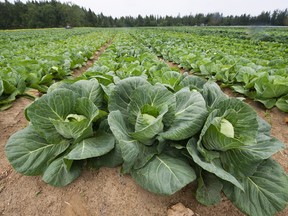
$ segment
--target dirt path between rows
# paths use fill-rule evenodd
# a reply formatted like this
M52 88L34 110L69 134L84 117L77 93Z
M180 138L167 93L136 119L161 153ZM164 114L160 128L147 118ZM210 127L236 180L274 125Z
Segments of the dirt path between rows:
M113 41L113 38L112 38L102 46L100 47L98 51L96 51L94 55L87 61L86 65L80 68L73 70L72 75L75 78L79 76L91 67L92 67L95 61L97 61L100 56L110 45Z
M85 170L79 178L69 185L62 188L58 188L48 185L42 181L40 176L24 176L15 172L7 160L4 151L5 144L10 136L15 132L25 127L28 123L24 116L24 108L32 102L28 99L23 97L16 100L11 108L0 113L0 215L14 216L59 216L113 216L117 215L130 216L162 216L167 215L167 210L174 204L180 203L194 211L184 211L174 208L169 210L169 216L191 216L192 214L202 216L239 216L244 215L224 197L219 205L210 207L203 206L196 201L194 197L195 191L195 185L191 184L178 192L172 196L162 196L156 195L144 190L134 182L130 176L126 175L120 175L120 168L102 168L98 171L94 170ZM284 120L288 115L274 108L268 112L256 103L252 101L247 100L256 110L258 114L272 124L272 135L276 137L288 145L288 127ZM288 173L288 150L287 149L275 155L275 158L284 168ZM278 214L280 216L288 215L288 207L284 211ZM231 91L223 89L228 95L236 96Z

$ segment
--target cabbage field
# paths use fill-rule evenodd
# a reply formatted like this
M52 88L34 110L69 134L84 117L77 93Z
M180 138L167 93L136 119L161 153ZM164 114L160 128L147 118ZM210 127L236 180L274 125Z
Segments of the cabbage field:
M67 187L85 175L87 170L98 170L104 167L122 167L118 174L128 175L140 186L151 193L170 196L186 189L190 185L194 185L190 192L199 203L206 206L218 206L226 196L243 214L255 216L286 215L288 198L287 154L288 136L288 29L256 27L245 28L231 27L179 27L175 28L156 28L106 29L88 28L0 31L0 110L4 113L12 109L22 97L28 97L31 101L23 113L26 119L24 127L7 135L1 147L1 154L10 162L4 161L1 170L9 169L10 165L19 173L29 176L41 176L44 182L55 187ZM274 111L280 114L282 127L279 131L279 137L271 134L274 125L269 120L269 113ZM0 193L8 187L7 175L0 178L6 180L0 187ZM268 122L258 115L258 110L265 112ZM223 88L230 89L231 98L223 92ZM280 153L284 159L279 164L277 158ZM81 74L75 78L75 70L81 70ZM83 68L88 61L92 62L90 67ZM212 212L201 215L218 215ZM5 119L5 115L0 112L1 118ZM249 102L255 105L250 107Z

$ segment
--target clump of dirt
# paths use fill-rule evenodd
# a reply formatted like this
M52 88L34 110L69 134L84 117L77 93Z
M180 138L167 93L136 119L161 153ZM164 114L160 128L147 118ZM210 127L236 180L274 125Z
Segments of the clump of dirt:
M191 216L195 215L193 211L191 209L187 208L181 203L178 203L172 206L168 209L167 216Z

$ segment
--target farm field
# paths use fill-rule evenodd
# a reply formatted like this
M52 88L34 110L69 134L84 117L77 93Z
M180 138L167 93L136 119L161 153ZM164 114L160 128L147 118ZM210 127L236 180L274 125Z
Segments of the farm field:
M0 63L1 67L0 84L0 109L8 108L17 96L25 95L29 94L29 89L35 89L42 93L47 92L48 87L57 80L61 80L67 78L71 75L71 70L81 67L93 56L94 52L109 40L114 35L109 31L101 31L90 28L83 28L80 30L74 29L67 31L60 29L29 30L11 31L0 31L0 46L1 54Z
M287 100L288 98L287 80L288 68L288 47L287 28L274 29L274 31L251 27L250 29L245 29L209 28L205 29L198 28L195 32L188 29L175 28L174 31L169 30L165 32L165 29L160 31L146 31L146 34L139 34L138 38L142 36L143 43L151 47L158 56L162 56L166 60L171 61L178 64L187 70L192 70L194 74L215 80L231 88L235 91L261 103L268 109L276 106L284 112L288 112Z
M0 158L0 211L2 215L116 215L184 215L192 215L191 210L197 215L287 215L288 187L288 28L238 28L178 27L174 28L96 29L91 28L0 31L0 115L1 145ZM190 209L171 207L179 202Z

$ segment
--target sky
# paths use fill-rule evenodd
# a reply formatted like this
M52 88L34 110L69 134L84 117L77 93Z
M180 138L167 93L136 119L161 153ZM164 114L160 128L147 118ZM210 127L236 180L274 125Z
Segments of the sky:
M164 16L169 15L176 16L179 14L181 16L199 13L204 13L204 14L216 12L223 13L224 16L231 15L239 15L244 14L259 15L263 11L272 11L276 9L284 10L284 9L288 8L288 0L173 0L175 1L167 0L141 0L143 1L135 0L60 0L60 2L71 2L87 9L89 8L97 14L102 13L107 16L111 15L112 17L131 16L135 17L139 15L143 16L150 15L157 15Z

